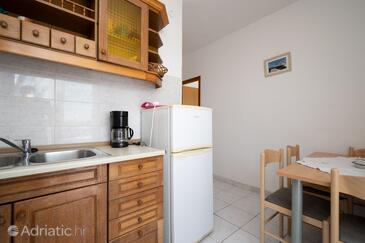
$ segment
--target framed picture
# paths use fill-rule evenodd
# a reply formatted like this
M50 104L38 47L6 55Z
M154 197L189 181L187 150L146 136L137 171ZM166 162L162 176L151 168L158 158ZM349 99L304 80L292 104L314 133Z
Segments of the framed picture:
M288 52L281 55L279 55L264 61L264 65L265 77L273 76L274 75L283 73L291 71L291 56L290 52Z

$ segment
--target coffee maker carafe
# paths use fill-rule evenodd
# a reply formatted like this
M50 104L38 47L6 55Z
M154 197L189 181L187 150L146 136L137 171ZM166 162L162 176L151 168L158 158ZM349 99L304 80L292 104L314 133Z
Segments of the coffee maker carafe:
M133 137L134 133L134 131L129 127L128 126L128 112L126 111L111 111L110 114L110 119L111 133L110 142L112 147L114 148L118 148L127 147L129 143L129 140Z

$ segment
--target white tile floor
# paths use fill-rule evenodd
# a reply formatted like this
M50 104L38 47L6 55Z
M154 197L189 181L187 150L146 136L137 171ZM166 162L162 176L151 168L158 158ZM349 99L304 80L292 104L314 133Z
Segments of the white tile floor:
M218 180L214 180L214 231L200 243L219 243L259 243L259 215L260 211L259 206L259 193L249 191ZM303 243L321 243L321 231L309 226L305 225L303 231ZM267 225L267 230L274 232L278 232L277 221ZM269 243L276 243L276 241L267 237L266 242Z

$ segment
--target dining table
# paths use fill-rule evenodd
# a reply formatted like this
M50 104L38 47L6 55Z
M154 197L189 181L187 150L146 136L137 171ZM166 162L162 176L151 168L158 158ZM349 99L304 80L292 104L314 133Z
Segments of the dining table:
M310 167L297 163L291 163L291 164L283 168L277 170L277 175L291 179L292 183L292 206L291 229L291 243L302 243L302 223L303 201L303 183L307 183L324 188L330 188L331 184L331 178L330 174L319 170L315 168ZM328 158L341 156L346 157L345 155L335 153L315 152L310 154L305 157L320 158Z

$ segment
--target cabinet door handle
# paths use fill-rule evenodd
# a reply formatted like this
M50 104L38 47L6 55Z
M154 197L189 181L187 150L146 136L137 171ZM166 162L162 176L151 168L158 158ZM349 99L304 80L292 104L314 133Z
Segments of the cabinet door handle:
M142 170L144 166L142 165L144 164L139 164L138 167L139 170Z
M144 235L142 230L138 230L138 233L137 231L139 238L140 238L144 237L142 236Z
M84 45L84 49L88 50L89 48L89 44L85 43Z
M3 29L7 29L8 27L8 23L6 21L2 20L0 23L0 24Z
M39 37L39 33L40 34L38 30L34 29L32 32L33 36L35 37Z
M65 37L61 37L60 41L62 44L66 44L67 40Z
M1 226L5 225L6 221L6 219L2 216L0 216L0 226Z
M102 49L101 52L102 55L105 55L106 54L106 50L104 49Z
M138 217L138 223L142 223L143 221L142 217Z
M26 215L26 212L23 210L19 211L16 215L16 217L15 217L17 221L23 221L21 220L25 219Z
M138 206L141 206L143 204L143 200L139 199L137 202Z
M137 184L138 188L142 188L144 186L143 182L138 182Z

